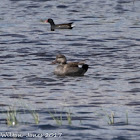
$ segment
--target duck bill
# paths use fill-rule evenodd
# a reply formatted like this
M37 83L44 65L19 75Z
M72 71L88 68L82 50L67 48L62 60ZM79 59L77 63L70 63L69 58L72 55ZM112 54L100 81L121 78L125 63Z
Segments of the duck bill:
M44 23L48 23L48 20L45 20Z
M44 23L48 23L48 20L42 20L41 18L40 22Z
M54 62L53 60L51 64L56 64L57 63L56 59Z

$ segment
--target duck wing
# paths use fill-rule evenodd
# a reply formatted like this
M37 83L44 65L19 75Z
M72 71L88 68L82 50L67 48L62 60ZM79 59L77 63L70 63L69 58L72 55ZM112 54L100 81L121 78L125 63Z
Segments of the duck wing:
M67 66L70 67L79 67L79 65L84 65L85 63L85 61L82 61L78 62L71 62L67 63Z
M58 24L55 25L55 28L58 29L72 29L73 28L72 24L74 23L72 22L70 23Z

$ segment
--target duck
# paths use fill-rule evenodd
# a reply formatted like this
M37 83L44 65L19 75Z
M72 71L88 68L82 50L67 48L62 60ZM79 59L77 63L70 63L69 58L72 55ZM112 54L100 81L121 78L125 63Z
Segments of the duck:
M58 66L55 68L54 73L55 75L60 76L83 76L87 71L89 66L88 65L87 63L86 65L84 61L76 62L71 62L67 63L67 61L66 57L62 54L57 54L55 60L51 63L54 64L58 63Z
M46 23L50 23L51 27L51 31L55 31L55 29L72 29L74 27L73 22L61 24L55 24L53 20L54 19L50 19L50 18L44 21Z

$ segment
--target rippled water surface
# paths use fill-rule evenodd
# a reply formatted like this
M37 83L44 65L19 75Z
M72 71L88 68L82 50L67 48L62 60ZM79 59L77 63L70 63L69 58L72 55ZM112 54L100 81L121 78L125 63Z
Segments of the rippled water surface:
M32 134L40 135L40 139L46 139L45 136L49 139L92 140L140 140L140 49L140 0L73 0L69 1L57 0L1 0L0 9L0 96L0 138L7 132L20 134L24 137L21 139L28 139L33 138ZM68 61L75 61L86 60L90 67L85 76L79 77L59 77L54 75L53 71L56 66L50 64L58 53L66 54ZM50 25L40 22L41 18L44 20L51 17L57 23L73 22L76 26L71 30L62 30L50 31ZM7 112L9 109L16 110L16 116L19 123L15 126L8 126L5 121L8 117ZM33 117L33 109L39 116L39 123L35 124ZM51 136L55 133L56 137ZM114 119L114 123L110 119ZM108 124L112 122L114 124ZM50 137L46 134L50 134Z

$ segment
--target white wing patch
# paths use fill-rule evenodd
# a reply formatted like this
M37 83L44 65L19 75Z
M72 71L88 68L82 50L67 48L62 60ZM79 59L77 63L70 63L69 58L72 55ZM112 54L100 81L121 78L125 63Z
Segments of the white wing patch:
M79 68L82 68L82 65L78 65Z

